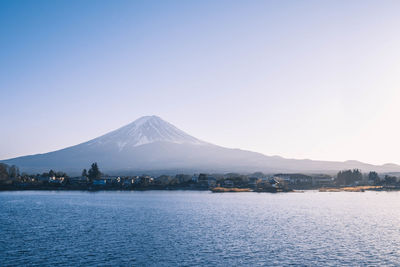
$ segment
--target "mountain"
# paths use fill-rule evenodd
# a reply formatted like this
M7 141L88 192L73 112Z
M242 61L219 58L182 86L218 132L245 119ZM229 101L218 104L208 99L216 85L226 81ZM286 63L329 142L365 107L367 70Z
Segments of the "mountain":
M250 172L261 171L269 173L280 172L332 173L343 169L358 168L364 171L374 170L380 172L400 172L400 165L388 164L378 166L355 161L340 162L287 159L276 156L267 156L259 153L237 149L226 148L208 143L189 135L167 122L156 116L145 116L121 128L87 142L52 152L15 158L1 161L6 164L19 166L21 170L30 173L40 173L52 169L66 172L72 175L79 175L84 168L88 168L92 162L97 162L103 172L110 174L175 173L212 172Z

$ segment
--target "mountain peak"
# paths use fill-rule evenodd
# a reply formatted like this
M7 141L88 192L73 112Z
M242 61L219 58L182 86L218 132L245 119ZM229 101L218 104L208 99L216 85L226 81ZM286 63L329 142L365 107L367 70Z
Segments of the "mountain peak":
M116 145L120 151L126 148L138 146L156 142L168 142L181 144L185 143L189 143L198 145L206 143L187 134L158 116L153 115L151 116L143 116L129 124L107 134L92 140L87 143L89 145Z
M143 116L137 119L133 122L131 122L139 126L140 125L141 125L149 121L162 121L164 120L159 117L155 115L151 115L149 116Z

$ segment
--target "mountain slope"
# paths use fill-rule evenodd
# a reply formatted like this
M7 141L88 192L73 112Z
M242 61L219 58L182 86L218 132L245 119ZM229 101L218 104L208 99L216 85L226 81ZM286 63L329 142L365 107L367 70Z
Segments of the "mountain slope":
M357 168L367 171L374 170L381 172L400 172L400 166L393 164L388 164L380 166L376 166L355 161L339 162L285 159L277 156L268 156L258 153L236 149L231 149L218 146L202 141L185 133L169 123L156 116L146 116L114 131L84 143L53 152L16 158L2 161L2 162L19 166L22 171L33 173L43 172L52 169L65 171L72 175L78 175L83 168L88 168L92 162L97 162L103 171L110 174L138 174L146 172L217 172L252 172L256 171L273 172L335 172L342 169Z
M156 116L144 116L129 124L114 131L83 144L81 145L92 146L103 146L108 145L112 146L116 145L120 151L126 148L130 148L155 142L160 141L169 142L179 144L187 143L197 145L201 145L208 144L189 135L167 122Z

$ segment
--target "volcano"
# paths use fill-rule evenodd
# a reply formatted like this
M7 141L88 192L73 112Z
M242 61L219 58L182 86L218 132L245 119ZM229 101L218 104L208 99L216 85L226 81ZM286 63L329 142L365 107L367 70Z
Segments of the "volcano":
M66 172L70 175L79 175L83 169L89 167L91 163L97 162L103 172L109 174L116 174L120 175L137 174L213 172L240 172L245 173L259 171L270 173L277 172L292 172L325 173L334 172L344 169L357 168L363 171L394 172L400 172L400 166L395 164L373 165L355 161L336 162L332 161L322 161L287 159L277 156L268 156L258 153L244 150L227 148L212 144L198 139L186 133L157 116L144 116L127 125L109 133L84 143L52 152L21 157L0 161L7 164L19 166L20 170L29 173L42 173L51 169Z

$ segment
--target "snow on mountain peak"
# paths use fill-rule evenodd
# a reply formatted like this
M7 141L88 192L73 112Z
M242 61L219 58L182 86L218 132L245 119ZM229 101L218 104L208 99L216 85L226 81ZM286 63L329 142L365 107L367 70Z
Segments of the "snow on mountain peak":
M159 117L154 115L150 116L145 116L141 117L133 122L136 126L137 127L139 127L144 124L150 121L161 121L163 120Z
M121 150L127 147L134 147L159 141L176 143L180 144L187 143L199 145L207 143L193 137L180 130L171 124L158 117L159 116L144 116L127 125L105 135L99 137L88 142L88 145L93 145L114 144Z

